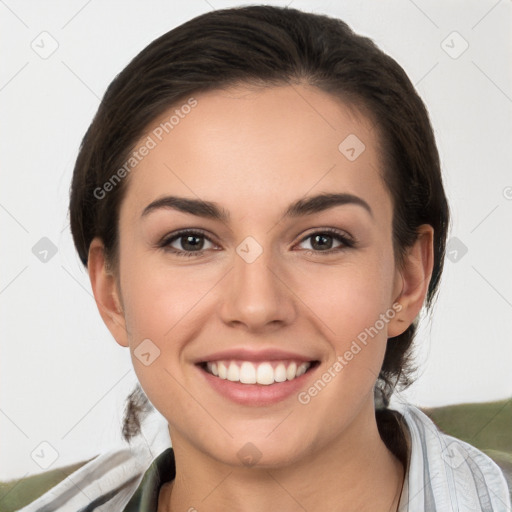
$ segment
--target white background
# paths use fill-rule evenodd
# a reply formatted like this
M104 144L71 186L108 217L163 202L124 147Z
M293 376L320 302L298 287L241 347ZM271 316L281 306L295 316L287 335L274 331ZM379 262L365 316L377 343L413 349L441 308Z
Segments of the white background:
M69 183L79 144L111 79L149 42L181 23L210 9L237 6L241 3L217 0L165 1L85 1L47 2L7 0L0 2L0 34L3 54L0 75L0 140L2 155L0 200L1 258L0 288L1 364L0 409L0 479L7 479L42 471L29 454L45 440L59 453L51 468L92 457L120 438L123 403L135 382L128 351L118 346L103 325L92 298L89 282L72 245L67 211ZM510 0L438 1L292 1L291 7L338 16L359 33L369 36L403 66L429 108L440 152L445 183L453 218L450 237L458 237L468 250L456 263L447 259L441 290L432 321L424 321L417 338L419 371L417 381L403 396L419 406L495 400L512 397L512 170L512 115L511 36L512 4ZM31 251L42 237L48 237L59 251L44 264ZM52 40L41 32L47 31L58 44L58 49L45 60L31 48L45 37L47 49ZM468 49L455 59L446 52L459 53L466 41Z

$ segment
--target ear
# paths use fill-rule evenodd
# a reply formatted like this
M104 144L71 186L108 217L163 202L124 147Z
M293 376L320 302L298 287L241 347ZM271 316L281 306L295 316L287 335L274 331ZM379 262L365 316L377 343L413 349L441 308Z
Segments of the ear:
M106 261L104 245L101 239L97 237L93 239L90 245L88 257L88 272L94 296L98 309L103 320L109 330L119 345L128 347L128 338L126 328L126 324L116 277L113 271L109 269Z
M434 232L433 227L427 224L423 224L417 230L418 236L413 246L408 249L405 256L403 268L397 270L395 277L395 298L394 302L396 314L388 325L388 337L394 337L400 335L411 325L418 315L424 303L433 270L433 236ZM397 309L400 303L401 309Z

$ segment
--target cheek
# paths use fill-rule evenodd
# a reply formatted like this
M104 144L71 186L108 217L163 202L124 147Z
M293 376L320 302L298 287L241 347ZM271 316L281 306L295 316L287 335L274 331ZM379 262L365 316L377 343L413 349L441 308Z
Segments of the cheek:
M185 356L186 350L194 340L203 338L201 332L208 324L214 314L215 303L210 292L217 281L220 270L207 265L192 266L179 268L170 265L166 259L161 255L125 251L126 257L121 268L121 286L125 308L125 317L132 360L135 372L144 390L156 407L162 411L168 406L170 395L173 406L183 402L185 408L190 397L183 393L179 383L184 383L183 369L186 365ZM140 358L141 352L150 353L150 358L156 357L147 364L148 356Z
M368 254L360 258L339 266L319 268L309 272L307 279L298 284L297 294L319 320L318 324L324 324L326 337L332 340L341 351L347 342L356 338L361 332L375 324L381 314L386 312L390 305L389 301L392 291L394 268L392 258L376 254ZM386 338L386 330L379 324L382 336Z
M348 422L349 417L360 409L362 403L373 396L373 389L381 368L387 344L387 327L389 320L396 315L389 302L394 264L391 256L387 261L382 252L360 260L358 264L343 267L326 275L318 273L315 280L310 281L309 294L304 296L304 301L318 318L316 325L321 327L323 336L330 344L332 353L323 371L309 387L302 390L298 397L299 403L306 407L311 417L322 418L322 428L333 432L338 431L340 425ZM302 293L307 293L304 287Z
M181 370L182 352L189 342L198 336L202 324L197 315L208 301L197 303L210 289L211 285L202 273L185 272L175 269L171 270L154 259L141 256L125 259L122 271L122 290L125 308L125 319L129 337L130 351L134 369L142 387L155 407L166 416L171 417L173 412L167 408L179 409L185 417L189 408L190 396L185 393L179 383L183 381Z
M141 258L137 261L128 261L122 287L125 304L126 319L132 345L136 345L141 337L153 339L159 345L172 336L173 331L177 330L194 315L194 308L200 298L206 294L211 286L208 278L202 271L192 272L180 268L171 270L157 261L145 261Z
M327 272L321 269L311 276L298 293L307 305L313 319L317 318L316 325L321 328L323 337L329 342L332 353L328 365L330 372L322 381L329 382L330 391L325 394L325 398L332 393L331 399L336 402L347 403L371 391L381 369L387 342L387 330L388 324L395 314L389 301L391 294L394 271L394 262L390 251L368 253L349 264L338 267L333 267ZM321 389L323 384L319 383Z

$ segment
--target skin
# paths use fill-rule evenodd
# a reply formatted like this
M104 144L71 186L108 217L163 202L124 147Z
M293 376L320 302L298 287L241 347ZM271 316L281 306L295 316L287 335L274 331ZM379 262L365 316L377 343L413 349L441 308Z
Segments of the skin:
M368 117L327 94L307 85L260 88L241 87L196 95L197 105L142 161L130 175L119 218L119 265L113 270L106 268L102 241L94 238L89 251L89 275L100 313L118 344L130 348L135 371L152 404L166 417L176 457L177 479L161 488L158 511L199 510L291 510L396 511L405 470L380 439L374 413L373 388L383 360L387 339L403 332L411 324L423 305L433 267L433 229L427 225L420 226L418 240L408 251L403 269L396 266L392 243L392 200L382 178L378 134ZM215 350L243 347L254 349L277 348L306 354L320 363L305 390L349 348L353 340L396 303L402 308L379 332L307 405L299 404L296 394L276 404L260 407L235 404L205 384L193 362ZM145 206L167 194L215 202L230 213L230 221L222 222L163 207L142 217ZM296 218L282 217L289 203L318 193L351 193L369 203L372 215L356 204L339 205L317 213ZM208 233L200 257L180 257L157 246L160 239L183 228L201 228ZM334 239L330 254L313 244L311 236L325 228L333 228L358 240L351 248ZM356 160L350 162L337 147L350 134L355 134L367 147ZM160 355L147 367L134 356L134 350L147 337L160 349ZM261 246L263 253L250 264L236 253L236 248L249 235ZM249 441L257 447L262 456L254 466L244 466L236 453ZM141 141L170 114L156 120ZM171 246L183 250L183 239L176 239Z

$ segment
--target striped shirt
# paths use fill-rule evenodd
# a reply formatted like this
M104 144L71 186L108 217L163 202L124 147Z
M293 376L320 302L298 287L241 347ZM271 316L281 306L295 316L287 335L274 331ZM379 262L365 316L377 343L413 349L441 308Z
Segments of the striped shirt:
M401 413L407 425L410 449L410 457L399 506L399 512L512 512L510 493L504 476L497 464L481 451L467 443L441 432L428 416L411 404L400 404L393 408ZM160 487L175 478L175 462L165 419L155 410L148 429L148 419L144 422L142 434L133 445L117 448L97 457L83 466L37 500L18 512L157 512Z

